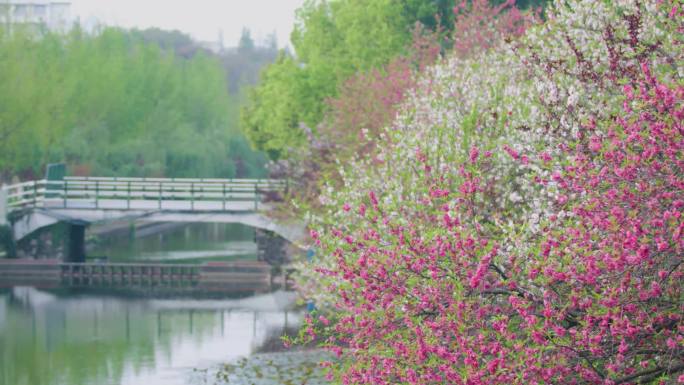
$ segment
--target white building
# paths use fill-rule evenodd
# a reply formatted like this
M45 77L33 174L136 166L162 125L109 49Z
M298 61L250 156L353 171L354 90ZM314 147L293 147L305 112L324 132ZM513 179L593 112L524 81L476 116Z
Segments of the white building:
M49 31L64 32L68 30L71 24L70 13L71 3L66 1L32 0L0 0L0 22L11 29L16 26L22 25L32 29L39 30L46 27Z

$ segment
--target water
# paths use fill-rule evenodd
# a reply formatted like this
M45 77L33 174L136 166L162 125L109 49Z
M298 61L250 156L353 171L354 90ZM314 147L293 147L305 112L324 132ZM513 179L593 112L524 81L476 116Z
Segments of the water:
M233 299L229 293L218 299L130 297L110 290L38 289L30 287L0 288L0 385L189 385L242 384L274 385L279 384L322 384L322 376L315 368L322 355L316 352L270 352L283 348L278 338L287 331L295 331L303 318L303 312L294 306L295 294L282 291ZM213 224L192 224L184 226L171 225L138 230L135 237L125 229L114 235L101 236L89 245L88 255L106 258L111 261L144 261L194 263L256 258L253 229L239 225Z
M280 292L240 299L210 300L117 298L101 295L67 292L49 292L26 287L17 287L0 293L0 385L183 385L192 383L198 371L209 369L259 351L266 342L272 344L286 329L296 327L302 319L302 312L286 309L292 305L293 297L291 293Z
M161 224L137 230L132 232L127 228L105 236L93 236L88 249L88 255L96 257L105 257L111 261L138 261L165 262L181 263L186 262L197 263L211 261L228 261L238 259L256 259L257 248L254 240L256 231L250 227L238 224L206 223L194 223L185 225L179 224Z

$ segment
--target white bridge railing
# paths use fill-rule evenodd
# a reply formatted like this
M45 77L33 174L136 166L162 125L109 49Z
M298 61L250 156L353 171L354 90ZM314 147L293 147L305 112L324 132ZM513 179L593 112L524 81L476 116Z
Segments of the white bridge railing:
M78 177L67 177L62 181L39 180L2 187L2 194L6 200L6 208L8 212L26 208L100 209L123 210L168 210L191 211L257 211L264 194L287 190L287 182L282 180L264 179L232 179L134 178Z

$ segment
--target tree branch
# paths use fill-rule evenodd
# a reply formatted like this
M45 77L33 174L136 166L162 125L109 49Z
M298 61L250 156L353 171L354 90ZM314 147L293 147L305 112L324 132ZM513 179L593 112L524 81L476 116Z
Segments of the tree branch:
M644 384L649 382L664 374L671 374L679 372L684 370L684 363L678 365L665 367L657 367L617 379L614 383L616 385L636 380L637 384Z

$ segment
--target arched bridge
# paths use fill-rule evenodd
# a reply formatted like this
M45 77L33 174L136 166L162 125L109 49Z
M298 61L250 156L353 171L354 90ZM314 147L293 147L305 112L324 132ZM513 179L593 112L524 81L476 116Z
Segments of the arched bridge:
M295 242L303 238L304 229L301 224L280 224L263 214L271 208L264 200L267 195L285 191L288 187L286 181L267 179L199 179L153 178L66 177L61 180L41 180L6 186L0 189L0 222L8 216L15 240L19 240L39 229L60 222L72 223L71 242L77 246L70 247L71 259L80 259L85 228L89 224L125 219L136 219L151 222L204 222L239 223L272 232L291 242Z

